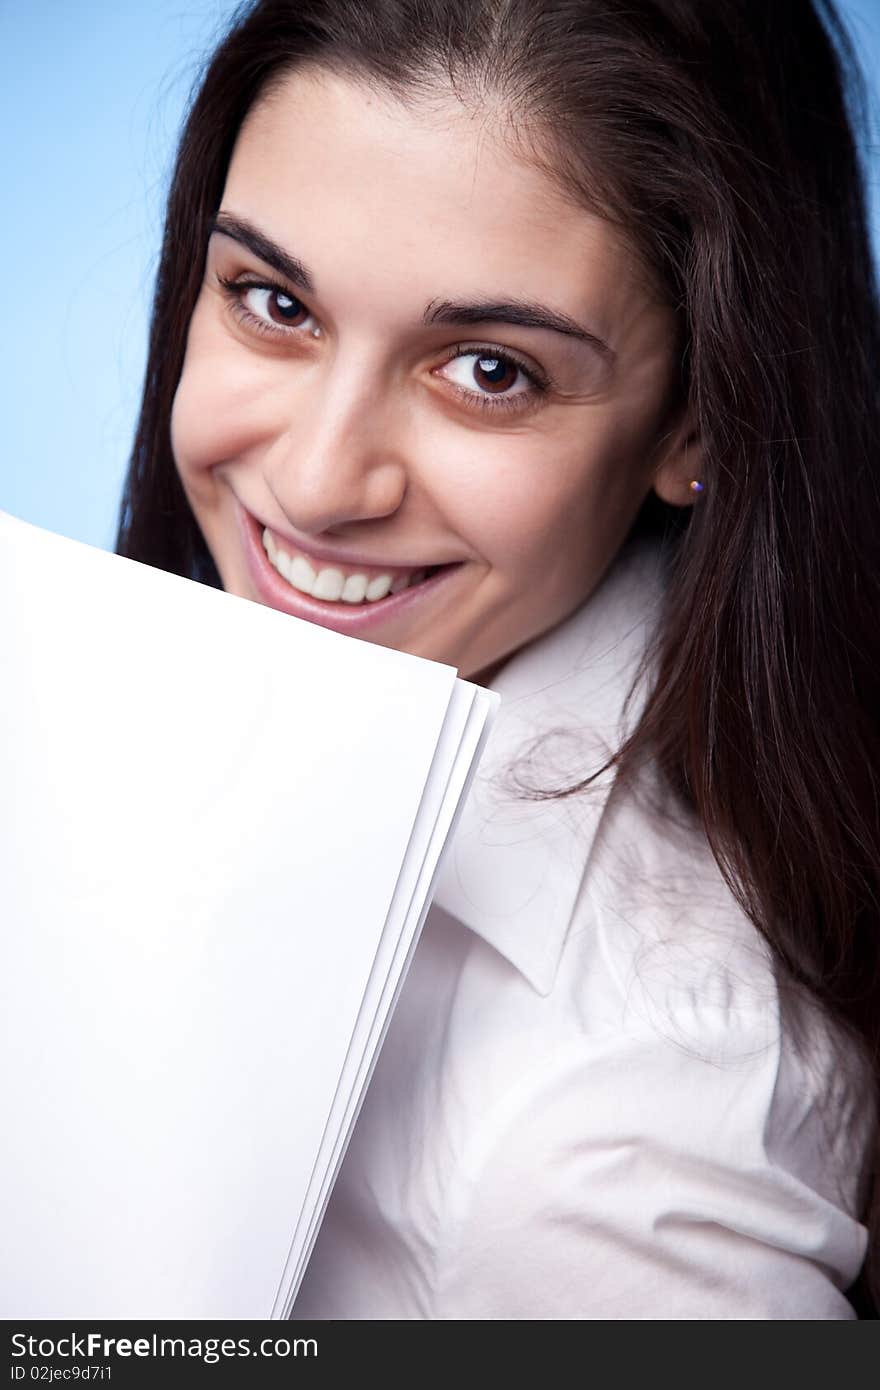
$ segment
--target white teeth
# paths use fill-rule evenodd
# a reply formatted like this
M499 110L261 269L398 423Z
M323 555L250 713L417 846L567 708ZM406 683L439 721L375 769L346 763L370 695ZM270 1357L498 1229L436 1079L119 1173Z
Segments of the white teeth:
M262 537L264 548L272 564L291 586L306 594L325 601L341 601L351 604L380 601L390 593L395 594L425 578L425 570L421 569L409 575L401 574L394 579L388 574L377 575L370 581L365 574L345 575L336 567L327 567L316 571L306 558L300 555L291 556L275 542L271 532L265 528Z
M362 602L365 598L367 587L367 580L364 574L355 574L346 579L341 596L343 601L354 604Z
M316 571L304 557L297 555L292 558L284 556L288 559L287 572L279 566L280 571L289 581L293 586L308 594L313 593L317 577ZM286 553L276 549L276 554L279 558Z
M366 597L367 601L376 601L387 596L391 587L392 579L390 575L387 574L376 577L367 584L366 591Z
M320 570L311 591L313 597L329 601L338 601L342 594L345 583L345 577L340 570L330 568L325 568Z

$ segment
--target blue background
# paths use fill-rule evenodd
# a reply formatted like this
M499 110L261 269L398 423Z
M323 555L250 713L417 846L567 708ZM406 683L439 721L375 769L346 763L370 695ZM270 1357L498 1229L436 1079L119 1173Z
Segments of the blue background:
M3 132L2 179L4 214L0 222L3 316L0 374L4 437L0 468L0 508L44 527L99 546L112 548L118 502L139 401L152 283L161 236L162 204L177 132L191 87L237 5L223 0L0 0L0 128ZM841 0L839 8L855 37L874 100L870 177L875 244L880 245L880 99L880 0Z

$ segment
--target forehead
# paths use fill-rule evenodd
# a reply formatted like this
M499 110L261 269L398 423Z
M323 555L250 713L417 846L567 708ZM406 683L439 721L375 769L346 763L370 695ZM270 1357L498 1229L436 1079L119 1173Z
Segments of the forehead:
M500 109L467 110L452 93L440 93L416 108L358 80L311 67L289 74L252 108L236 141L223 198L224 206L247 218L317 271L319 294L331 287L350 293L349 270L365 293L364 270L377 293L393 293L397 302L451 292L457 294L520 293L587 318L599 333L625 335L628 323L642 322L649 298L640 265L608 221L565 198L557 183L523 156Z

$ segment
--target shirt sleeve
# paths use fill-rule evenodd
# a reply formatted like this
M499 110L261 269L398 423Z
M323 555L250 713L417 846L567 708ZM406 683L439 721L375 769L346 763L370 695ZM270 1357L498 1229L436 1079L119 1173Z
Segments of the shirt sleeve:
M867 1233L848 1208L855 1204L854 1187L837 1174L852 1165L857 1099L850 1088L835 1096L836 1118L815 1101L816 1074L797 1064L786 1041L769 1035L762 1021L704 1008L699 1018L677 1019L669 1030L643 1029L552 1051L492 1110L459 1174L451 1206L460 1213L443 1258L441 1316L459 1319L851 1319L855 1315L845 1295L864 1258Z

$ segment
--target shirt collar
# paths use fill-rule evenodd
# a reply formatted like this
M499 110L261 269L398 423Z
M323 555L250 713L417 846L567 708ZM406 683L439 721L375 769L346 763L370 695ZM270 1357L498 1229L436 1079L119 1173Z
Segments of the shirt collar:
M630 539L591 596L574 614L514 655L501 669L490 686L501 694L501 702L452 841L441 864L433 901L501 953L542 996L552 989L590 853L614 779L612 768L581 793L565 800L531 801L516 797L516 785L557 789L590 774L637 724L648 692L643 679L625 711L623 707L647 644L655 630L663 591L663 553L657 540Z

